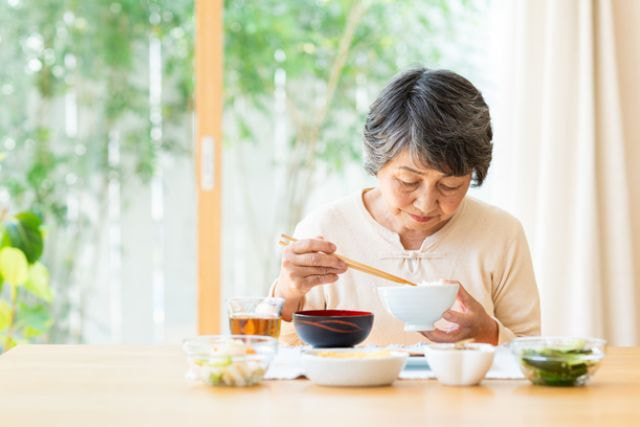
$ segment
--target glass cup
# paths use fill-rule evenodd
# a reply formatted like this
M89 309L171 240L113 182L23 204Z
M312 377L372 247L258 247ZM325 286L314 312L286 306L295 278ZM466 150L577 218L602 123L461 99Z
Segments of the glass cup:
M281 313L284 303L284 299L276 297L235 297L228 300L227 305L229 320L229 324L231 333L237 335L257 335L270 336L277 339L280 333L281 319Z

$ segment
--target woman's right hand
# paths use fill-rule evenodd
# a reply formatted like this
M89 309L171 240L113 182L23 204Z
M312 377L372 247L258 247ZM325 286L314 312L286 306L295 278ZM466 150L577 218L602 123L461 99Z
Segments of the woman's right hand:
M293 242L284 248L279 279L276 288L276 295L283 297L286 301L283 310L283 317L286 321L296 309L301 298L315 286L334 282L338 280L338 274L344 273L347 269L347 265L334 254L336 248L334 244L319 237L315 239L304 239Z

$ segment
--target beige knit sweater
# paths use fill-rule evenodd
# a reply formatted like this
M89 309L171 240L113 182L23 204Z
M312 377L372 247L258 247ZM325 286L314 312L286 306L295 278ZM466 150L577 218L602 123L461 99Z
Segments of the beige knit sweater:
M505 343L517 336L540 334L540 304L528 244L519 221L504 211L467 196L452 219L441 229L425 239L419 250L405 250L400 242L398 234L377 223L364 206L363 191L336 201L313 212L300 222L295 231L297 238L312 238L320 235L337 245L337 252L351 258L416 282L443 279L458 280L499 324L499 342ZM413 344L428 340L417 332L404 332L402 322L391 316L384 307L376 292L376 287L392 285L382 279L349 268L336 283L314 287L305 297L303 309L347 309L374 312L374 327L364 344ZM281 341L291 345L301 345L292 323L283 322Z

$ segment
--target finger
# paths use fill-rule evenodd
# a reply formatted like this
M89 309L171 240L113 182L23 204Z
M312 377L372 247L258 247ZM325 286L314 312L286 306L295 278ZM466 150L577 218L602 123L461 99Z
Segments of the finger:
M318 275L322 276L324 275L333 274L337 275L345 272L345 269L339 269L328 267L312 267L300 266L295 268L294 268L290 275L293 277L297 277L304 278L310 276Z
M459 341L463 339L469 338L471 332L466 328L461 328L450 332L446 332L438 329L431 331L426 331L422 332L424 336L428 338L431 341L441 343L451 343Z
M293 243L290 245L295 253L300 254L308 253L313 252L323 252L327 254L333 253L336 249L336 245L330 242L323 239L304 239Z
M436 343L447 342L452 342L452 338L451 337L452 333L448 333L440 330L435 330L431 331L423 331L422 334L431 341Z
M459 287L457 295L457 296L462 304L467 307L471 304L472 304L477 301L468 293L464 287L458 281Z
M304 279L304 284L309 287L336 282L338 280L338 276L335 274L329 274L325 275L317 275L309 276Z
M443 313L442 318L450 322L456 323L456 324L461 326L465 326L472 322L472 316L470 316L466 313L461 312L453 310L448 310Z
M316 252L312 253L307 253L294 256L293 263L299 266L319 267L323 267L336 269L342 272L346 271L347 265L334 255L330 255L320 252Z
M458 284L458 291L456 295L456 299L462 307L463 309L467 309L477 301L468 293L464 287L459 281L445 279L440 282L447 284L453 284L451 285Z

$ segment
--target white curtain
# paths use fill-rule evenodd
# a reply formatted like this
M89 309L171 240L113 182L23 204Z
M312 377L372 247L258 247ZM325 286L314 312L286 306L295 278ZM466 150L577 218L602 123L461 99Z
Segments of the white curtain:
M494 161L487 184L489 197L494 203L511 211L523 222L531 245L542 303L543 335L579 335L604 337L613 345L640 345L640 162L640 83L636 81L640 76L640 0L498 0L495 5L495 99L493 103L495 138Z

